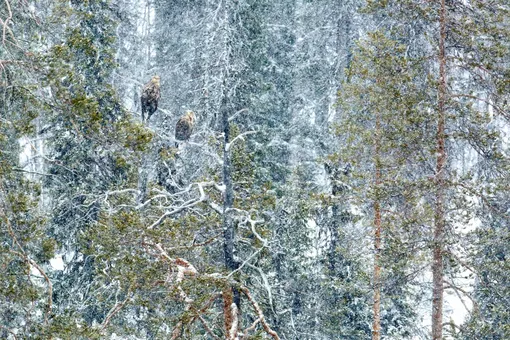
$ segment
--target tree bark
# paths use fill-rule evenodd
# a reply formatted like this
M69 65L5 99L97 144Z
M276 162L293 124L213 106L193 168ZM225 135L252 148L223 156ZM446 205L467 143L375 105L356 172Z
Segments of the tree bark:
M235 258L235 227L231 215L231 208L233 207L234 197L232 178L232 167L231 160L228 148L228 144L230 140L230 134L228 102L227 94L224 92L221 108L221 115L224 138L223 163L223 183L225 187L223 205L223 221L224 243L224 249L225 267L229 272L233 272L239 268L239 264ZM239 314L240 308L240 294L238 288L231 287L233 298L233 302L237 308L233 309ZM226 325L235 320L239 320L239 315L225 314L225 321ZM224 310L231 310L231 298L224 298L225 303L230 303L224 306ZM231 324L226 328L227 334L233 328Z
M447 92L446 75L446 61L445 50L446 28L446 11L445 0L441 0L440 9L439 66L440 68L438 92L438 120L436 140L437 142L437 151L435 182L436 189L434 231L433 254L432 270L433 276L432 319L432 336L433 340L442 340L443 293L444 289L443 282L443 250L445 222L445 210L444 206L445 196L445 176L446 154L445 147L446 99Z
M381 183L381 170L380 147L380 137L381 121L380 113L376 111L375 149L375 189L374 212L374 266L373 279L374 291L373 316L372 339L375 340L380 340L381 327L380 322L380 301L381 297L380 290L381 285L380 280L381 267L380 266L381 240L381 233L382 229L381 218L381 209L379 188Z
M138 179L138 186L137 205L144 204L142 203L146 201L148 193L147 190L149 174L149 169L151 162L151 158L149 154L153 151L150 149L145 153L143 154L142 159L142 164L138 171L139 176ZM151 147L152 149L152 144Z
M223 81L222 98L220 109L221 126L224 138L223 151L223 182L225 190L223 200L223 222L225 267L230 272L234 272L239 268L239 264L235 258L235 226L231 215L234 201L234 194L232 176L232 164L228 145L230 141L230 128L229 117L233 107L229 92L230 85L235 83L232 79L228 68L233 61L232 51L233 39L231 36L227 38L227 60L226 69ZM231 322L240 322L240 293L238 288L232 286L233 304L236 304L234 309L232 305L224 306L224 310L230 309L231 313L225 316L226 324L226 334L230 334L233 328L239 329L237 326L227 325L227 318ZM235 22L234 21L233 9L225 2L225 12L229 32L234 29ZM231 298L226 298L223 303L230 303ZM235 334L233 338L237 338L237 334Z
M229 117L227 105L227 97L225 94L222 103L222 122L224 137L223 164L223 183L225 187L223 206L223 220L225 264L227 269L232 271L237 269L238 265L235 260L234 255L235 250L234 243L235 234L234 225L229 211L233 206L234 198L232 178L232 167L230 155L227 146L230 140L230 130L228 118Z

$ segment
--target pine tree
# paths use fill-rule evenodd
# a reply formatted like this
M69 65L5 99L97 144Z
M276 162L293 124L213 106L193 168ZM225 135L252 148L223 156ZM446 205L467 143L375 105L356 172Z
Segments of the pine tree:
M421 109L415 106L423 100L418 84L412 84L417 75L415 61L408 58L406 54L406 46L391 39L381 32L369 33L368 38L359 42L358 49L354 52L348 78L339 94L340 102L345 114L338 123L337 132L342 144L340 151L334 156L340 164L350 164L353 169L353 174L348 183L354 188L352 204L364 210L368 208L368 216L372 216L374 259L372 288L374 292L372 337L377 338L399 328L401 335L408 333L410 328L403 327L402 322L407 323L407 327L412 327L413 313L409 313L409 308L397 301L397 297L389 292L404 290L411 293L412 279L401 282L389 280L401 275L406 276L414 270L412 263L418 264L418 253L408 257L408 261L393 263L403 249L398 247L421 237L420 232L407 233L420 213L418 209L411 208L416 197L413 192L424 183L408 181L407 177L414 171L413 167L420 162L420 156L416 152L417 141L422 140L424 136L416 126L420 119ZM398 308L401 315L394 316L385 311L388 320L380 319L381 301L388 301L381 306L390 309ZM381 334L381 323L386 327Z
M417 4L413 2L382 2L374 1L368 3L368 8L372 13L393 23L393 28L387 31L394 39L401 41L417 72L410 80L412 84L423 88L424 97L410 107L417 112L412 120L402 120L406 126L415 124L419 131L423 131L422 138L416 140L412 148L408 142L398 145L399 152L406 149L413 150L422 156L414 158L413 165L435 163L435 170L429 175L421 171L406 174L415 181L414 194L424 203L423 208L432 212L433 222L430 215L422 215L420 223L433 225L433 231L429 236L429 245L432 249L433 296L432 301L432 338L441 340L444 331L443 302L444 289L451 289L460 294L466 294L464 290L455 283L455 276L458 271L455 266L463 263L462 259L469 248L462 241L467 235L457 231L459 224L467 223L474 218L473 209L466 211L465 202L474 195L483 201L482 188L487 185L485 179L472 177L473 165L461 166L457 160L457 154L477 154L488 160L489 167L494 170L505 168L506 160L494 144L499 138L498 131L488 131L481 117L490 117L495 110L502 119L505 115L494 103L501 101L501 94L492 90L502 86L501 75L506 72L497 53L484 53L493 48L497 50L506 47L504 23L500 16L508 10L502 3L495 12L482 3L470 4L451 3ZM401 94L384 92L394 101L400 101ZM412 42L416 39L425 43L425 48L417 49ZM493 70L493 74L480 76L480 70ZM436 113L433 120L426 119L427 111ZM397 80L402 68L398 68L392 78ZM355 70L357 76L366 76L366 71ZM397 122L392 122L391 127L403 126ZM400 134L399 139L406 139L408 134ZM370 94L367 98L378 98L377 94ZM392 107L387 103L383 103L383 108ZM425 182L428 175L431 183ZM411 94L406 94L406 98L412 98ZM501 120L494 115L495 122ZM489 11L496 16L489 17ZM431 189L435 196L428 194ZM472 11L476 7L481 11ZM371 78L377 80L377 74ZM489 106L480 106L483 102ZM431 142L435 140L435 147Z
M42 91L39 86L41 71L45 65L38 51L42 48L42 43L35 38L39 29L38 19L33 15L28 4L22 1L4 1L0 6L0 27L2 31L0 43L0 251L0 268L0 338L10 339L19 336L45 337L53 322L51 318L55 309L53 298L53 284L46 266L47 261L53 257L56 246L55 240L45 233L45 213L43 209L45 197L40 181L41 176L47 175L41 165L40 154L32 151L41 144L36 133L40 124L40 112L44 110L44 102L41 97ZM31 157L37 159L33 163Z

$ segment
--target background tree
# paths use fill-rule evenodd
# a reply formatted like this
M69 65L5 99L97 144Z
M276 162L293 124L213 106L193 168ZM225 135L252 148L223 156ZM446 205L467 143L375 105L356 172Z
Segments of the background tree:
M491 145L497 144L501 130L490 127L475 117L490 115L489 120L501 127L501 119L492 115L493 109L480 104L492 102L485 99L486 95L498 98L491 89L497 84L496 77L474 77L480 65L467 64L463 56L466 52L483 61L485 54L468 41L480 41L491 46L501 46L504 35L499 35L500 40L488 43L484 34L496 27L501 28L501 19L482 18L484 11L476 12L470 6L458 3L428 4L380 2L369 2L368 8L377 17L386 19L393 28L388 30L392 37L406 45L406 57L414 57L413 63L422 67L423 73L412 78L412 84L422 86L427 96L416 102L415 109L437 110L436 123L423 119L427 111L417 114L415 121L422 131L430 131L415 142L424 159L415 159L413 164L431 164L431 158L436 157L436 168L433 172L434 179L440 178L435 182L436 198L427 195L428 185L420 185L424 192L413 189L414 193L422 196L422 201L435 206L435 233L430 240L434 248L433 270L434 274L433 319L433 338L441 338L445 321L442 316L443 289L452 290L458 294L467 294L459 279L461 271L455 266L462 263L470 246L464 241L466 233L459 230L462 225L477 223L475 210L466 211L465 206L486 183L481 178L473 179L469 174L478 165L461 163L456 155L486 154L478 146L482 140ZM464 25L472 20L489 23L471 30L465 35ZM505 167L505 156L496 152L499 165L492 163L491 168ZM466 134L461 131L467 128L477 130L476 134ZM423 142L433 139L438 142L435 148ZM424 42L425 48L417 49L415 44L418 40ZM357 76L366 76L362 69L355 71ZM435 137L430 136L434 124L437 128ZM420 171L412 171L413 177L419 174L427 176ZM396 101L401 97L399 93L390 97ZM397 68L394 78L398 79L401 68ZM398 145L401 150L412 144ZM477 4L478 8L483 9L485 4ZM507 10L502 5L500 14ZM377 82L377 74L371 78ZM399 139L407 138L400 133ZM489 63L501 64L493 60ZM447 200L449 207L443 206ZM501 117L506 116L501 110Z

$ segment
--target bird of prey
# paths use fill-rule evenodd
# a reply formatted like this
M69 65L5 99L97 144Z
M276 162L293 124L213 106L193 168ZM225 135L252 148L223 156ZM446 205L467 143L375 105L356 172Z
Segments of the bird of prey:
M178 147L178 141L187 141L190 137L193 131L194 124L196 119L195 115L192 111L188 110L178 121L175 128L175 133L176 147Z
M144 86L141 97L142 115L142 121L148 121L151 116L157 111L158 103L160 96L160 76L155 76Z

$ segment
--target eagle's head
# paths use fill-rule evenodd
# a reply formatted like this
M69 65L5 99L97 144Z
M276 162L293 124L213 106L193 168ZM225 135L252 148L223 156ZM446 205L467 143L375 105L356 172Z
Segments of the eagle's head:
M151 80L152 83L158 85L160 85L160 76L156 75L157 76L153 76Z
M196 117L193 111L189 110L187 110L185 114L187 119L191 124L192 126L195 123L196 119Z

